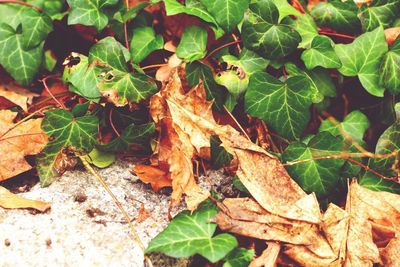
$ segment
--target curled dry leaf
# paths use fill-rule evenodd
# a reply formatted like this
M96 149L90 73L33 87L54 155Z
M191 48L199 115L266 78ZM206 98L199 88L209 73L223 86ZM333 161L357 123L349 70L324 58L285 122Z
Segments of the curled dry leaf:
M38 96L37 94L33 93L28 90L13 84L8 84L6 85L2 84L4 85L0 85L0 98L2 97L15 104L15 105L21 107L26 113L28 110L28 104L31 104L32 102L33 97Z
M49 203L41 201L35 200L26 199L10 192L10 191L5 188L0 186L0 207L2 207L8 209L28 208L32 208L40 211L43 212L47 210L51 207Z
M157 69L156 74L155 76L156 80L163 82L168 81L169 77L171 76L171 72L182 63L182 60L178 58L178 56L174 53L173 55L169 57L166 65L161 67ZM171 45L168 45L168 49L173 49L169 47ZM166 48L168 43L165 44Z
M38 154L44 147L47 143L48 140L46 134L42 131L41 126L42 119L32 119L17 125L12 122L17 113L7 110L0 110L0 149L1 153L0 162L0 181L13 177L32 168L25 159L25 156Z
M267 249L265 249L259 257L255 259L250 263L249 267L274 267L276 266L276 262L279 255L280 249L280 245L274 242L270 242L266 245L268 245Z
M398 238L400 231L400 196L386 192L377 192L369 190L360 186L354 181L350 186L345 210L331 204L323 216L321 223L317 224L303 221L292 220L271 214L251 199L225 199L218 214L215 219L221 229L243 235L266 240L282 242L285 254L290 258L303 266L353 266L361 267L385 263L385 266L398 266L398 257L396 247L399 242Z
M159 161L158 166L167 165L171 174L173 192L172 199L175 204L179 202L182 194L186 193L186 201L190 209L194 209L208 194L200 190L194 179L192 159L198 157L210 159L210 137L215 134L220 138L222 145L229 153L233 155L238 163L237 175L242 182L262 207L273 214L297 220L318 223L321 219L318 203L314 195L308 195L292 180L279 160L244 137L230 125L218 125L214 119L212 111L212 102L206 100L205 90L202 84L200 84L185 94L178 72L174 71L168 82L159 93L152 97L150 103L150 112L160 131L160 138L158 148L156 152Z

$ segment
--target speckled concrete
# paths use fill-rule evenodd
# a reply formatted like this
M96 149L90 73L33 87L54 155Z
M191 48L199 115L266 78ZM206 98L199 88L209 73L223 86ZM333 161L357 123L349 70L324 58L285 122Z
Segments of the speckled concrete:
M28 198L44 200L52 204L51 210L43 214L34 214L28 210L10 210L0 209L0 267L27 266L31 267L60 266L108 266L143 266L143 253L138 245L133 239L127 224L123 223L124 219L110 197L92 175L82 170L76 170L67 173L47 188L42 188L37 184L28 192L20 194ZM168 224L167 213L169 202L169 194L155 193L131 174L132 164L123 161L119 161L110 167L99 171L121 203L132 218L137 218L141 202L145 203L145 208L151 212L151 217L140 223L135 221L134 224L141 239L145 245ZM75 198L86 194L87 198L84 202L77 202Z

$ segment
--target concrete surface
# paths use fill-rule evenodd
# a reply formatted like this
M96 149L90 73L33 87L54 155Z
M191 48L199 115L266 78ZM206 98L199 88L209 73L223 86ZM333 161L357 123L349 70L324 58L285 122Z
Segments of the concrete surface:
M26 266L30 267L61 266L116 266L120 267L129 266L143 266L143 253L138 245L134 240L127 224L123 223L124 219L110 197L92 175L82 170L76 170L65 173L62 177L47 188L42 188L37 184L28 192L20 194L28 198L46 201L52 204L51 210L43 214L36 214L29 210L7 210L0 208L0 267ZM154 193L149 186L142 183L130 173L133 165L127 162L119 161L108 168L98 171L132 218L137 218L141 205L140 201L144 203L146 209L151 212L151 216L141 223L135 221L134 225L142 241L145 245L168 224L167 212L169 203L169 193ZM169 259L170 265L177 264Z

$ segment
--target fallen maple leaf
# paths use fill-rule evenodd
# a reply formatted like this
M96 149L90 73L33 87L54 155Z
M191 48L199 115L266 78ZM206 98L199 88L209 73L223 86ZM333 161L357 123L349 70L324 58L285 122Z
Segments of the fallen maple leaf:
M26 112L28 111L28 107L27 107L32 101L33 97L38 96L37 94L33 93L28 90L23 88L16 85L10 84L6 85L2 84L4 85L0 85L0 97L3 97L9 101L20 107Z
M44 212L50 208L51 207L49 203L41 201L35 200L26 199L22 197L12 193L8 190L5 188L0 186L0 207L2 207L8 209L29 208L31 208Z
M14 124L13 121L17 113L7 110L0 110L0 149L1 153L0 162L0 181L7 179L26 171L32 168L25 159L25 156L38 154L44 147L47 143L47 135L42 131L41 126L42 119L32 119L24 122L18 125Z

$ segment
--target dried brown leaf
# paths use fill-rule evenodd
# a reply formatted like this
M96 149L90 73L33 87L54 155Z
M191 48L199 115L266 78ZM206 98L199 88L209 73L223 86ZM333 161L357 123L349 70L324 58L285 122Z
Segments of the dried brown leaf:
M26 89L13 84L9 84L7 85L0 85L0 97L3 97L16 105L20 107L26 112L28 111L28 104L31 104L32 102L33 97L38 96L37 94L33 93Z
M0 151L1 155L0 160L0 181L13 177L32 168L25 159L25 156L38 154L43 149L47 142L47 135L42 131L41 126L42 119L32 119L15 126L13 120L17 114L8 110L0 110Z
M158 168L152 166L140 165L136 165L133 169L133 170L137 176L138 176L141 181L147 184L151 184L152 187L155 192L157 192L162 188L172 186L172 182L168 173Z
M0 186L0 207L2 207L8 209L28 208L32 208L40 211L43 212L47 210L51 207L49 203L41 201L27 199L20 196L12 193L8 190L5 188Z
M279 255L280 249L280 245L277 243L273 242L269 242L267 247L259 257L255 259L250 263L249 267L274 267L276 266L276 262Z

